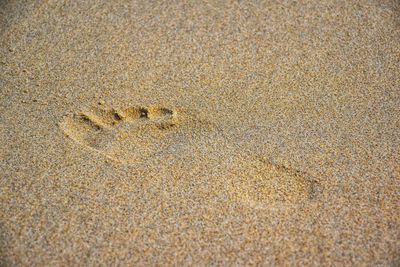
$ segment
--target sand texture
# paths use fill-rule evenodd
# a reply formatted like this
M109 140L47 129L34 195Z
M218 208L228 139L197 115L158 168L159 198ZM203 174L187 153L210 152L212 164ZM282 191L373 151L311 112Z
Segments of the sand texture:
M26 1L2 0L0 7L0 266L341 266L400 266L400 2L396 0L377 0L223 1L80 1Z

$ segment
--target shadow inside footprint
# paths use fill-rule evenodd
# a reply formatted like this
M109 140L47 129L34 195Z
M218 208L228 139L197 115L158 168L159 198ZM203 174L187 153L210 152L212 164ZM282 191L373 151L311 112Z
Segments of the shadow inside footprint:
M80 113L81 114L76 114L64 120L61 126L63 130L66 135L79 143L98 150L106 148L108 144L112 140L113 136L110 132L108 127L105 126L106 122L97 118L90 114Z
M211 129L210 124L185 111L177 109L170 109L163 107L152 106L148 107L130 107L123 110L93 108L89 111L83 112L66 117L61 124L61 128L67 136L78 143L95 150L116 161L127 163L139 162L148 158L155 154L159 153L179 140L188 140L197 134L201 134L203 130L207 130Z

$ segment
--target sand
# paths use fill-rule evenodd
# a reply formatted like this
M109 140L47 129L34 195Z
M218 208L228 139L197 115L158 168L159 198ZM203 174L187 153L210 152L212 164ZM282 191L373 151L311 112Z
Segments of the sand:
M397 0L324 1L22 1L0 1L0 266L128 266L180 265L347 266L400 266L400 4Z

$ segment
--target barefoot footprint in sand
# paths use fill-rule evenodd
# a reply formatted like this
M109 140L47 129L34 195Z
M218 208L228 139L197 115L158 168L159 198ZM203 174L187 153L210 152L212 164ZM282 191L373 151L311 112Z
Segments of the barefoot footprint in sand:
M226 181L225 187L229 193L231 201L240 202L253 207L258 207L275 202L294 204L303 202L313 198L318 188L316 183L305 174L299 171L252 157L239 157L241 149L234 146L231 139L224 136L220 129L205 119L201 119L196 112L180 109L176 109L154 106L148 107L130 107L122 110L95 108L65 117L60 126L66 136L78 143L91 149L115 161L122 163L141 163L168 150L173 156L202 158L201 164L211 165L218 153L234 155L237 161L230 162L227 166L228 173L219 179ZM196 153L200 151L202 147L210 146L210 142L215 149L207 150L200 156ZM227 142L229 146L222 146ZM187 169L192 169L189 164Z
M126 163L136 163L148 159L157 153L166 149L175 143L178 137L187 136L187 139L210 129L211 124L198 118L189 112L181 109L173 109L155 106L148 107L130 107L122 110L95 108L66 117L61 124L61 128L68 137L77 142L102 154L115 161Z

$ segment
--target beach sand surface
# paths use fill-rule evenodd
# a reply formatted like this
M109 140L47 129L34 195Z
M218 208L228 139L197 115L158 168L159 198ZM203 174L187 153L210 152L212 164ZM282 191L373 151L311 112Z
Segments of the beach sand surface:
M310 0L288 1L19 1L4 0L0 5L0 266L174 266L237 265L288 266L400 266L400 4L397 0L324 1Z

